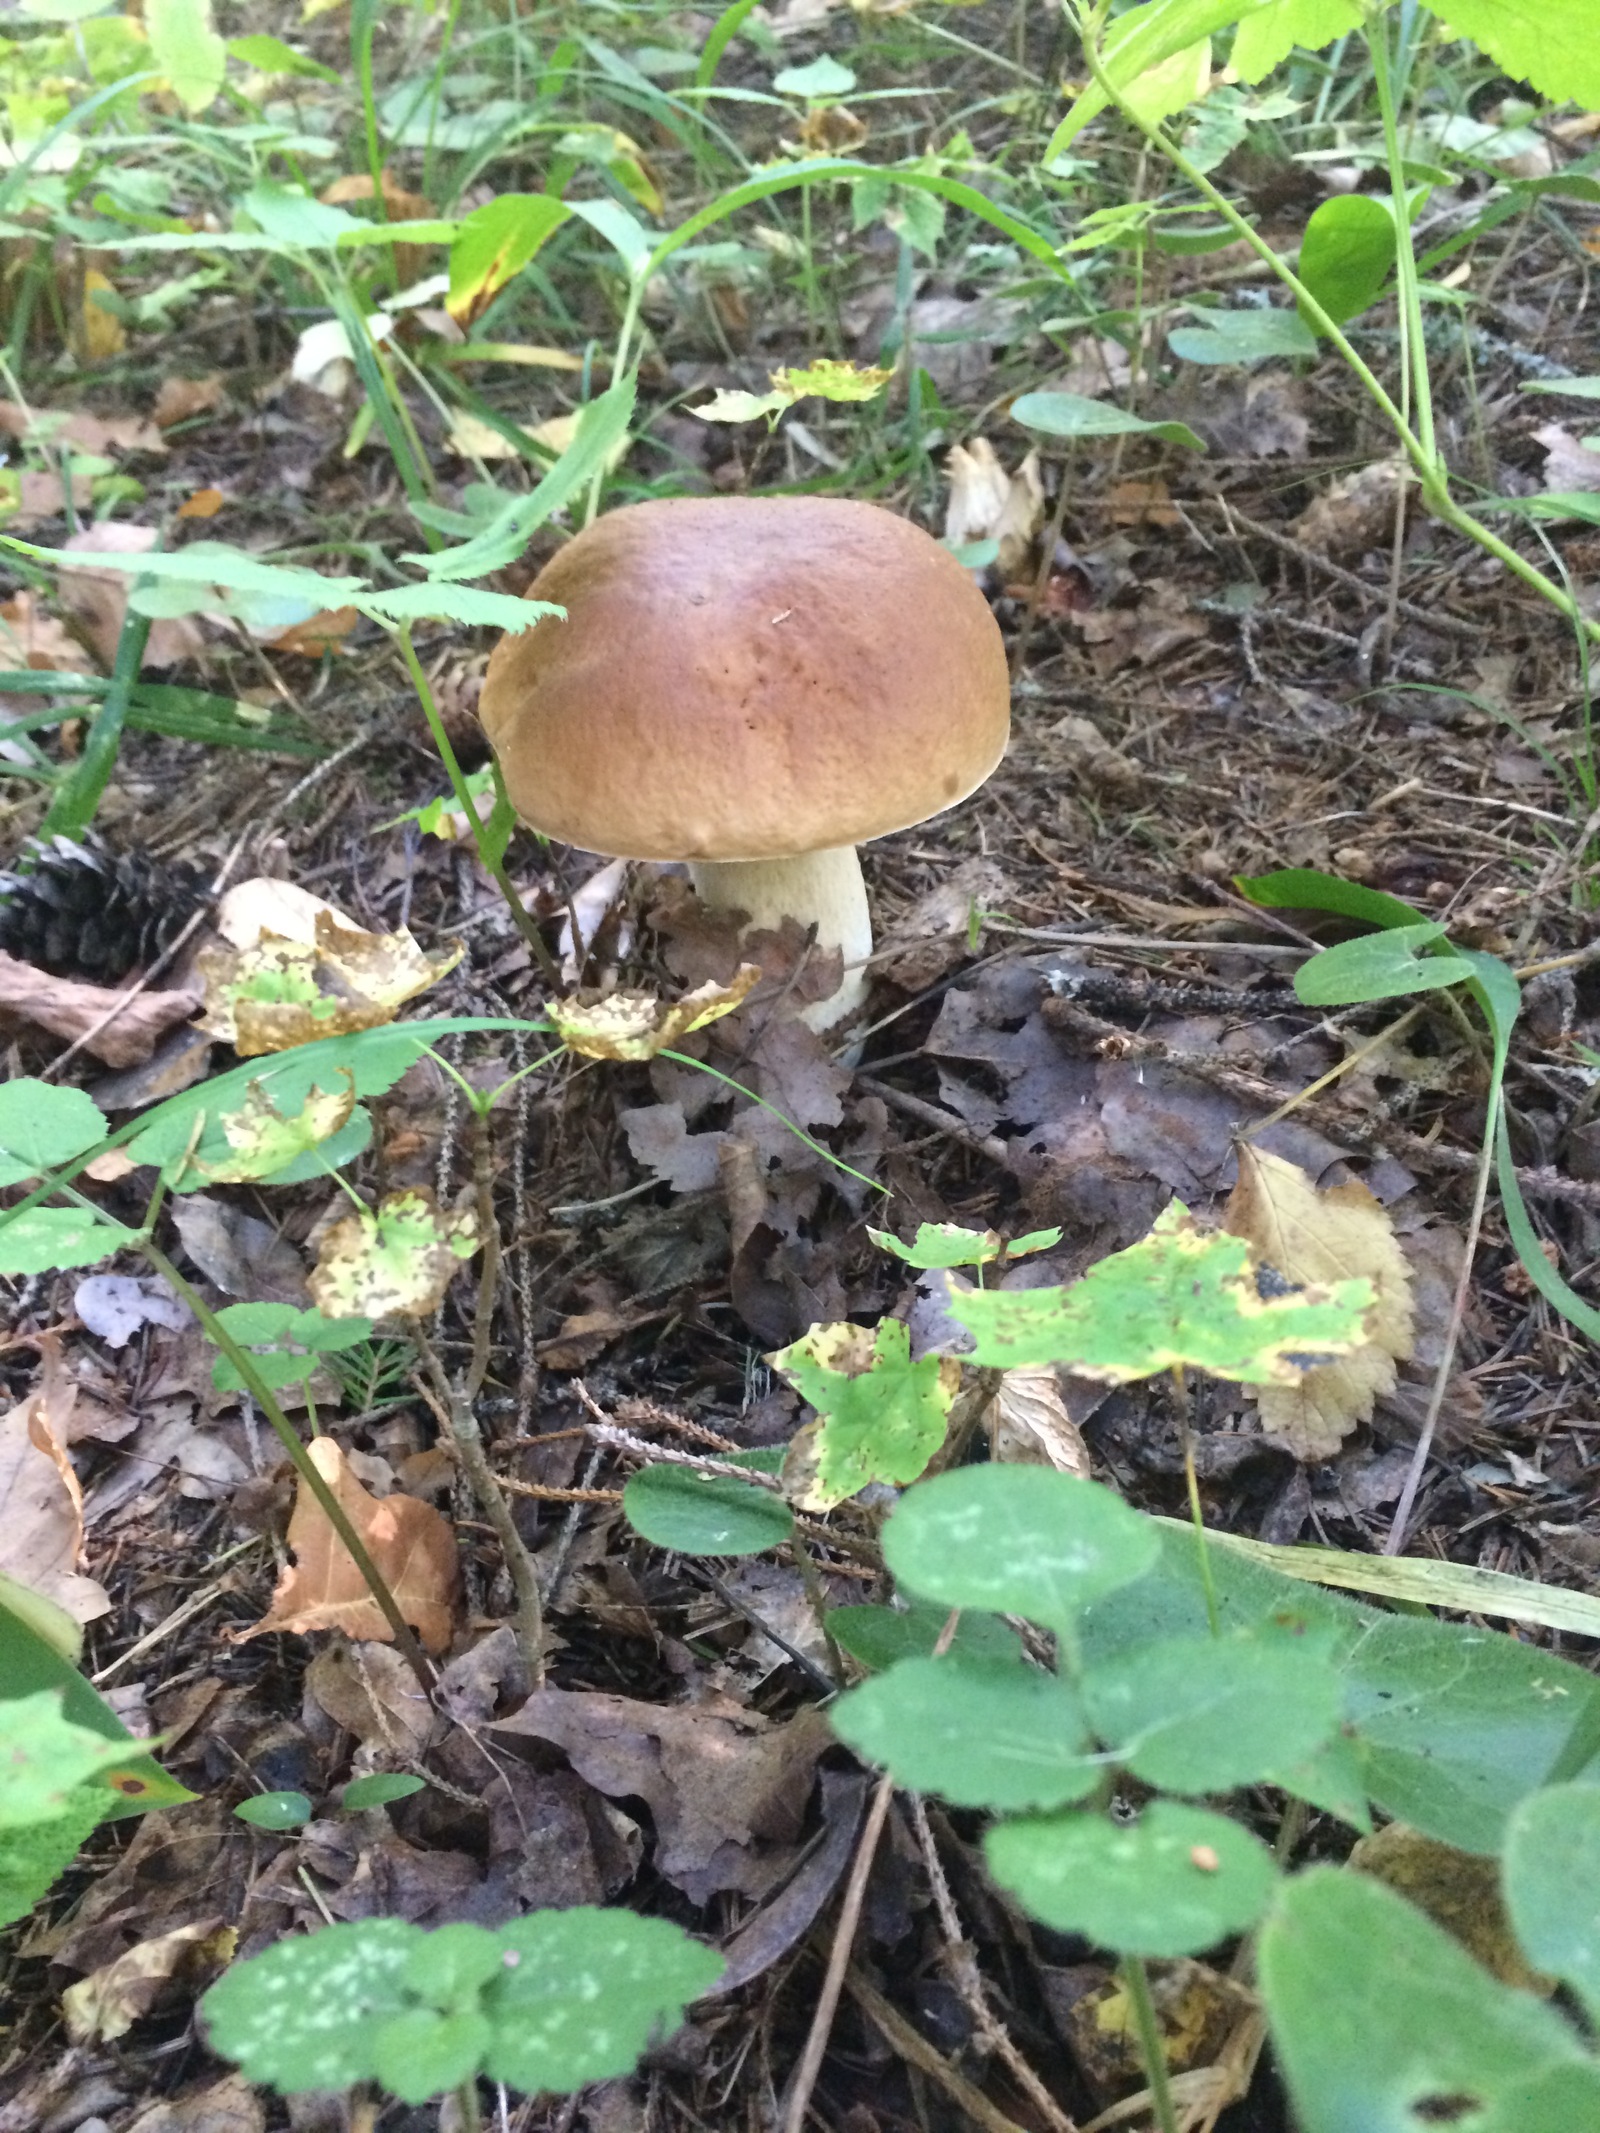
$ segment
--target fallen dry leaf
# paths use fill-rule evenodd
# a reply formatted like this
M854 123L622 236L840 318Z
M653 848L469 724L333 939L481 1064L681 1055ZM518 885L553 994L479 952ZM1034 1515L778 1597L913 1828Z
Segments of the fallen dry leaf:
M1397 1361L1410 1356L1414 1340L1411 1271L1383 1207L1358 1179L1321 1192L1301 1168L1245 1142L1238 1149L1239 1178L1224 1212L1223 1227L1248 1241L1265 1264L1294 1285L1327 1284L1362 1276L1372 1283L1375 1301L1368 1318L1369 1342L1345 1357L1305 1372L1296 1386L1264 1386L1256 1392L1263 1431L1283 1441L1300 1459L1315 1460L1330 1457L1355 1425L1370 1419L1376 1399L1395 1390Z
M148 1060L159 1038L175 1024L187 1019L200 1004L199 995L180 990L147 991L129 997L112 989L55 977L0 952L0 1024L9 1016L73 1044L81 1040L89 1053L110 1067L129 1067ZM104 1020L115 1006L114 1019Z
M1016 473L1008 475L989 440L977 436L969 445L952 447L945 460L950 486L945 515L944 540L954 547L992 539L998 543L997 567L1006 583L1024 566L1028 550L1044 515L1044 494L1037 452L1029 452Z
M1406 470L1398 457L1376 461L1338 480L1316 498L1291 525L1289 530L1304 546L1329 555L1352 555L1387 546L1392 539L1397 497Z
M643 991L618 991L592 1003L560 998L548 1001L546 1011L561 1040L573 1051L589 1057L623 1061L644 1061L677 1044L683 1036L736 1010L763 976L759 966L743 963L726 986L710 981L671 1004Z
M106 1614L111 1604L101 1585L77 1572L83 1539L82 1493L66 1451L78 1388L66 1369L58 1337L46 1333L40 1339L41 1370L38 1385L0 1420L0 1570L62 1607L80 1623Z
M534 1693L514 1716L494 1722L494 1731L547 1741L563 1749L577 1773L610 1798L642 1798L651 1810L657 1841L655 1864L664 1877L698 1904L725 1889L761 1894L773 1885L795 1853L817 1761L832 1740L825 1718L810 1707L779 1727L728 1700L670 1708L603 1693L545 1690Z
M318 1437L306 1449L390 1588L400 1612L431 1652L444 1649L450 1641L459 1574L456 1543L450 1523L432 1507L404 1494L374 1498L351 1473L342 1447L332 1438ZM393 1642L393 1633L354 1562L309 1489L300 1484L286 1539L296 1561L280 1578L266 1616L234 1637L240 1642L268 1632L310 1633L337 1629L353 1641Z
M179 519L196 520L209 520L216 517L223 507L226 500L222 491L214 487L207 487L193 492L179 507L176 515Z
M440 980L461 959L460 947L437 958L426 955L405 929L383 936L342 924L325 908L314 913L312 942L263 932L247 949L218 943L201 950L195 961L206 986L206 1011L200 1026L249 1057L278 1052L321 1037L346 1034L391 1022L400 1005Z
M275 877L250 877L227 888L216 904L212 921L216 931L235 948L251 948L266 935L315 945L318 914L326 914L337 926L358 931L356 921L332 904L291 881Z
M117 293L111 278L98 268L86 267L82 275L80 304L73 337L75 354L81 363L92 364L107 361L124 351L127 337L125 325L115 310L101 298L116 299Z
M28 408L11 401L0 401L0 433L15 439L55 445L65 442L90 455L103 456L129 451L164 453L167 448L157 428L137 417L102 418L86 412Z
M389 1644L338 1642L320 1650L305 1673L305 1686L321 1709L364 1747L404 1762L414 1761L444 1730L443 1723L422 1692L410 1666Z
M1017 1366L1001 1372L1000 1383L984 1417L991 1434L992 1457L998 1461L1045 1465L1087 1480L1091 1475L1091 1460L1080 1431L1070 1416L1056 1365Z
M61 567L57 584L62 601L74 613L106 672L113 666L134 580L125 570L99 567L87 562ZM81 529L63 543L66 550L89 558L98 553L138 554L152 550L158 538L157 529L108 520ZM196 616L181 616L156 620L151 627L142 665L151 668L168 668L203 651L206 641Z
M319 660L326 653L343 651L350 634L360 620L359 611L350 605L330 610L322 610L306 619L260 640L268 649Z
M1551 1995L1555 1983L1529 1966L1516 1943L1502 1899L1498 1861L1462 1852L1399 1821L1356 1843L1349 1867L1385 1883L1429 1916L1497 1978L1519 1990Z
M40 608L36 596L24 587L0 607L0 652L8 666L45 671L92 673L93 663L84 647L60 620ZM34 708L33 699L13 698L19 707Z
M135 2021L151 2011L158 1998L177 1980L205 1984L231 1959L237 1939L236 1930L215 1916L142 1942L79 1981L61 1995L67 2033L75 2045L112 2041L126 2034Z
M232 2075L199 2091L157 2101L143 2110L127 2129L127 2133L264 2133L265 2109L257 2094L239 2075Z
M171 375L163 380L152 410L153 422L163 431L175 425L216 409L223 403L225 390L221 373L213 373L205 377L194 379Z
M476 1216L471 1206L443 1214L429 1189L420 1186L386 1194L375 1209L360 1208L329 1227L322 1235L317 1265L308 1281L313 1303L328 1317L426 1317L439 1307L450 1281L481 1243Z
M28 532L44 520L61 516L64 512L68 486L55 470L6 469L0 489L0 510L7 532ZM73 473L70 478L71 499L75 510L87 512L93 501L93 480L88 474Z

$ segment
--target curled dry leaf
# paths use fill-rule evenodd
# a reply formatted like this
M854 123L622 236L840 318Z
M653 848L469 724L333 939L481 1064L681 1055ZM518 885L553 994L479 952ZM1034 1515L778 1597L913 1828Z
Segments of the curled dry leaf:
M58 1338L48 1333L40 1337L41 1369L39 1382L25 1399L0 1418L0 1563L0 1570L56 1604L81 1623L107 1613L111 1603L101 1586L76 1571L83 1540L82 1492L66 1451L78 1388L66 1369Z
M406 1495L372 1496L351 1473L343 1450L335 1440L319 1436L307 1450L390 1589L403 1616L430 1651L443 1650L450 1640L460 1572L451 1524L433 1507ZM266 1616L235 1636L240 1642L271 1631L304 1634L336 1629L353 1641L393 1642L391 1629L349 1554L311 1492L301 1484L286 1536L296 1561L279 1580Z
M1080 1431L1070 1415L1055 1364L1018 1366L1001 1373L999 1384L984 1417L990 1432L995 1460L1046 1465L1087 1480L1091 1474L1091 1461Z
M170 375L162 381L152 411L152 418L158 429L163 430L217 409L223 401L225 390L221 373L213 373L199 379Z
M160 1037L176 1023L186 1020L199 1003L197 994L180 990L151 991L130 995L112 989L56 977L0 952L0 1025L11 1016L66 1042L81 1042L90 1054L113 1068L136 1066L149 1059Z
M136 2020L149 2013L168 1987L182 1981L197 1988L208 1982L232 1957L237 1939L236 1930L215 1917L184 1926L137 1945L80 1980L61 1996L68 2035L75 2045L112 2041L126 2034Z
M551 1000L546 1011L562 1041L572 1050L589 1057L622 1061L644 1061L675 1045L684 1036L736 1010L763 975L757 965L741 964L727 985L709 981L670 1005L653 995L638 991L619 991L590 1004L570 999Z
M206 984L206 1012L199 1026L233 1044L243 1057L278 1052L322 1037L347 1034L393 1021L399 1006L440 980L460 960L460 947L440 957L428 957L405 929L385 936L343 926L329 912L317 912L312 942L263 933L251 947L240 950L219 943L202 950L196 961Z
M957 547L991 539L998 543L997 565L1003 581L1008 582L1021 570L1044 514L1044 494L1037 453L1030 451L1015 474L1008 474L989 441L979 436L969 445L952 447L945 460L951 488L946 507L944 539Z
M390 1316L423 1317L439 1307L452 1276L480 1244L476 1216L471 1208L443 1214L427 1189L419 1187L388 1194L374 1210L359 1209L331 1226L323 1235L318 1263L308 1282L315 1306L330 1318L364 1317L376 1320Z
M1375 1300L1367 1319L1368 1341L1350 1354L1305 1372L1297 1384L1262 1386L1257 1393L1263 1430L1284 1441L1297 1456L1311 1461L1331 1456L1355 1425L1370 1419L1376 1399L1395 1389L1397 1361L1411 1356L1413 1341L1412 1273L1382 1206L1359 1180L1321 1192L1301 1168L1248 1144L1240 1144L1238 1181L1224 1211L1224 1228L1249 1241L1265 1264L1294 1285L1326 1285L1362 1276L1372 1283Z

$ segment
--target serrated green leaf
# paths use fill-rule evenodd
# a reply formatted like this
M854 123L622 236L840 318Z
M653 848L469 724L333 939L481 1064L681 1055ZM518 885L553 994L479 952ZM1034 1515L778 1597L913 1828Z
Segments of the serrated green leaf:
M797 1500L806 1508L826 1510L877 1480L904 1485L918 1478L941 1443L960 1374L933 1355L911 1362L907 1327L898 1320L883 1320L872 1335L853 1325L819 1326L768 1359L819 1416L813 1447L814 1468Z
M1360 26L1362 17L1357 0L1275 0L1241 20L1229 56L1229 64L1242 81L1252 85L1262 80L1297 46L1308 51L1318 50Z
M314 1308L299 1309L293 1305L267 1302L226 1305L215 1314L221 1326L239 1345L252 1352L258 1372L272 1389L307 1382L327 1355L359 1345L371 1337L372 1321L364 1317L332 1319ZM225 1354L213 1364L212 1380L220 1391L244 1391L243 1377Z
M1085 1797L1105 1778L1105 1760L1094 1753L1080 1697L1067 1681L1020 1662L986 1662L948 1656L906 1659L835 1701L829 1715L837 1735L862 1758L890 1771L898 1783L916 1791L936 1793L955 1804L1003 1812L1054 1808Z
M1161 1544L1153 1525L1100 1485L1039 1468L994 1464L938 1475L906 1494L884 1527L884 1560L904 1590L945 1605L1023 1616L1071 1636L1080 1611L1093 1600L1137 1578L1155 1562Z
M1559 2118L1523 2115L1531 2085L1565 2065L1578 2074L1583 2052L1575 2032L1533 1995L1499 1984L1448 1934L1382 1883L1366 1875L1320 1866L1282 1886L1260 1937L1259 1969L1273 2040L1304 2133L1416 2133L1427 2122L1487 2125L1490 2108L1508 2106L1501 2133L1566 2133ZM1600 2081L1592 2064L1583 2068L1592 2105L1600 2104ZM1450 2105L1469 2098L1470 2118Z
M625 1484L622 1507L629 1522L642 1537L660 1547L691 1556L741 1556L763 1553L793 1536L793 1516L782 1496L726 1476L701 1474L692 1469L663 1463L640 1468Z
M867 1235L878 1248L921 1270L987 1264L999 1258L1003 1247L999 1234L992 1230L980 1232L952 1223L922 1223L910 1244L885 1231L868 1227Z
M568 2093L589 2083L630 2073L645 2046L677 2029L686 2004L710 1990L724 1970L721 1957L665 1920L579 1906L565 1911L534 1913L501 1930L502 1968L485 1990L485 2007L496 2032L484 2062L487 2075L529 2093Z
M1266 1779L1319 1749L1336 1729L1341 1711L1341 1684L1333 1667L1316 1653L1281 1643L1247 1642L1206 1637L1166 1641L1085 1672L1082 1684L1085 1706L1097 1735L1122 1765L1147 1784L1178 1792L1208 1795Z
M108 1817L109 1798L103 1789L86 1786L69 1794L63 1811L47 1821L0 1832L0 1929L25 1916L42 1900L98 1825Z
M427 619L446 620L473 627L491 627L513 633L528 629L547 616L564 617L565 610L551 603L465 586L440 577L428 585L413 585L379 593L364 593L352 603L377 620L398 623Z
M1237 1382L1297 1383L1309 1357L1331 1358L1360 1345L1372 1291L1363 1279L1263 1298L1257 1285L1249 1246L1225 1232L1203 1233L1180 1202L1173 1201L1143 1241L1096 1264L1082 1279L1063 1288L993 1292L952 1289L949 1312L974 1334L974 1361L1001 1368L1060 1362L1083 1374L1122 1384L1180 1364Z
M39 1205L6 1219L0 1217L0 1273L30 1274L96 1264L133 1241L135 1233L80 1209Z
M0 1700L0 1832L49 1821L68 1810L69 1796L93 1777L124 1759L123 1744L64 1716L62 1691L47 1688Z
M1600 109L1600 47L1591 0L1444 0L1439 10L1455 36L1473 40L1513 81L1524 81L1555 103L1575 102L1583 110Z
M1198 1954L1251 1925L1264 1909L1276 1878L1271 1853L1237 1823L1199 1807L1157 1799L1130 1825L1086 1812L1003 1822L988 1832L984 1849L990 1871L1035 1917L1057 1930L1082 1934L1096 1945L1119 1953L1165 1958Z
M59 1086L31 1078L19 1078L0 1085L0 1187L34 1179L98 1144L110 1131L107 1120L86 1092L75 1087Z
M226 68L227 47L214 28L210 0L145 0L143 14L153 57L189 117L207 109L221 88Z

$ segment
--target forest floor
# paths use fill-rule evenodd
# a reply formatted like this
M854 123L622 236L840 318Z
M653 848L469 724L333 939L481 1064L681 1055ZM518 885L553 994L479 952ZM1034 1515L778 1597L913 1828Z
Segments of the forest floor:
M863 495L945 532L955 445L991 450L1021 514L1021 536L981 574L1014 662L1013 739L1000 770L960 808L863 851L880 946L858 1055L755 1003L687 1043L824 1144L787 1137L726 1085L664 1060L626 1065L559 1055L492 1114L490 1160L506 1260L479 1418L546 1590L549 1672L538 1721L506 1730L527 1696L499 1543L455 1478L405 1336L374 1343L365 1380L317 1381L314 1417L371 1491L420 1494L454 1516L465 1580L442 1717L416 1731L390 1646L276 1632L254 1636L282 1564L292 1478L248 1402L213 1387L211 1348L183 1316L108 1329L69 1272L7 1282L5 1403L60 1402L83 1492L84 1564L111 1603L89 1626L85 1665L197 1802L102 1830L47 1904L5 1942L0 2124L6 2133L228 2133L374 2123L365 2107L266 2104L205 2053L181 1970L113 2041L68 2038L60 1991L176 1930L235 1926L245 1953L321 1916L495 1921L530 1905L619 1900L673 1917L733 1951L740 1980L630 2078L563 2105L513 2104L510 2124L615 2133L763 2125L804 2041L865 1784L816 1718L831 1659L788 1551L710 1568L643 1543L619 1508L636 1459L594 1425L668 1448L782 1445L803 1409L763 1358L820 1321L931 1320L934 1286L872 1245L867 1226L1062 1231L1021 1279L1061 1282L1141 1237L1171 1197L1211 1217L1235 1182L1235 1143L1411 1005L1303 1008L1289 980L1327 922L1251 906L1236 878L1311 867L1396 896L1529 975L1507 1084L1516 1160L1546 1255L1588 1296L1600 1258L1600 1131L1583 1043L1600 1048L1593 863L1598 821L1584 675L1562 620L1414 505L1396 530L1397 469L1376 417L1333 360L1203 369L1141 351L1140 414L1193 427L1203 454L1144 437L1046 443L1031 500L1008 404L1020 390L1128 391L1127 336L1046 330L956 245L950 267L818 210L828 269L821 320L691 267L651 299L635 441L604 499L808 487ZM1359 1178L1387 1211L1415 1275L1415 1350L1370 1417L1317 1457L1265 1433L1240 1388L1206 1380L1195 1397L1196 1458L1207 1525L1261 1540L1383 1551L1442 1356L1455 1359L1404 1551L1587 1590L1600 1564L1593 1351L1529 1284L1491 1196L1463 1291L1486 1091L1482 1046L1429 994L1399 1033L1258 1135L1322 1186ZM129 733L97 825L119 851L311 889L363 927L465 952L424 1003L433 1014L536 1016L548 987L472 849L395 820L445 789L440 763L389 640L359 621L306 650L191 621L159 677L271 709L316 743L316 763ZM392 461L377 438L345 451L356 399L288 377L304 317L235 280L168 336L139 329L101 370L34 359L28 401L144 427L107 451L146 488L133 522L216 496L200 531L249 546L395 554L416 542ZM881 1850L813 2111L831 2133L1048 2122L950 1981L915 1825L897 1812ZM1563 209L1500 230L1474 252L1471 342L1440 333L1437 396L1446 449L1489 492L1575 488L1583 456L1526 379L1595 369L1593 210ZM518 833L507 864L554 947L570 903L590 940L582 982L672 994L725 970L735 945L670 867L619 867ZM1115 2097L1072 2048L1071 2011L1110 1966L1002 1907L974 1868L972 1817L933 1815L957 1908L1017 2049L1080 2125ZM210 1299L304 1301L310 1254L338 1196L326 1180L281 1190L219 1185L173 1202L172 1254ZM1183 1441L1168 1388L1062 1382L1017 1455L1077 1459L1143 1509L1184 1514ZM773 430L696 423L684 404L824 351L870 365L897 317L937 403L907 411L907 354L878 409L809 405ZM358 1186L464 1188L475 1155L460 1095L427 1060L379 1100ZM250 1790L296 1788L325 1803L354 1770L418 1767L440 1782L398 1806L270 1834L233 1818ZM141 1064L69 1068L116 1118L232 1060L185 1024ZM472 713L492 637L425 623L415 639L467 768L485 759ZM119 616L24 596L5 610L31 664L108 664ZM876 1595L870 1519L845 1510L808 1543L831 1602ZM1009 13L969 8L939 86L958 103L1012 36ZM479 388L514 421L574 405L578 379L501 365ZM1165 260L1152 309L1214 284L1266 288L1247 256ZM1295 166L1247 174L1264 233L1291 244L1305 212ZM477 1273L459 1276L430 1338L447 1370L470 1350ZM473 474L420 394L412 415L446 505ZM516 1067L509 1040L455 1039L454 1064L480 1090ZM1268 2071L1220 2120L1226 2133L1285 2124ZM9 1072L42 1073L61 1047L13 1011ZM1600 578L1600 530L1554 529L1572 584ZM676 221L695 204L692 170L651 148ZM565 291L574 324L609 331L593 286ZM137 1221L148 1179L107 1182L105 1204ZM520 593L565 528L491 582ZM25 790L5 808L8 854L39 818ZM71 530L58 511L24 529L48 546ZM388 2129L439 2122L390 2106Z

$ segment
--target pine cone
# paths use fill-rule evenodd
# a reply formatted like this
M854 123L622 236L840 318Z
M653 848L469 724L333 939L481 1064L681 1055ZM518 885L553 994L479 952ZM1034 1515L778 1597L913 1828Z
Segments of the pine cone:
M205 877L185 863L165 863L139 852L116 854L91 832L81 843L57 836L47 848L33 847L14 872L0 874L0 951L56 975L112 984L155 959L176 937L207 897Z

